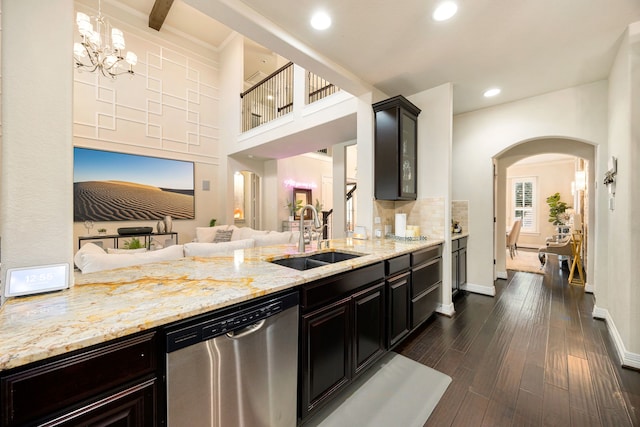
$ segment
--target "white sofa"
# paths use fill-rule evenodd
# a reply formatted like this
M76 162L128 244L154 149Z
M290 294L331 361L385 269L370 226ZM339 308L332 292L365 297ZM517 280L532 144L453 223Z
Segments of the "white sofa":
M298 242L299 232L281 232L261 230L257 230L247 227L239 228L233 225L222 225L213 227L197 227L195 241L181 245L174 245L152 251L118 251L109 253L99 246L92 243L85 243L74 257L75 264L82 273L88 273L155 262L174 260L185 257L196 256L204 257L233 250L264 246L294 243Z

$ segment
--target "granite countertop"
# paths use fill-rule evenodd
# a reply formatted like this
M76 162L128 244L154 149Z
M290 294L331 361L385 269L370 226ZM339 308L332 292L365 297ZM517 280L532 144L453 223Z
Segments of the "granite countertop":
M9 299L0 310L0 371L5 370L142 331L258 297L283 290L399 255L442 243L442 240L413 241L336 239L331 241L331 249L364 254L357 258L309 270L300 271L267 262L276 258L298 256L296 244L261 247L236 251L211 257L196 257L86 274L75 272L75 286L63 291ZM309 245L308 252L316 251Z
M469 233L467 232L463 232L459 233L452 233L451 238L452 240L456 240L464 237L468 237L469 235Z

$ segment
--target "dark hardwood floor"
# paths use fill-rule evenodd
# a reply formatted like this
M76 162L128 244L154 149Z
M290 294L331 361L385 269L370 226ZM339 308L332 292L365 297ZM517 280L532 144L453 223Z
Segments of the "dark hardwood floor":
M593 319L591 315L594 303L593 295L584 293L582 286L568 285L568 268L559 269L556 257L550 257L543 275L509 271L507 280L496 280L497 295L493 297L471 294L462 295L454 301L456 312L452 318L438 315L418 330L395 351L449 375L454 380L424 426L488 426L600 426L607 427L640 426L640 372L621 367L604 321Z

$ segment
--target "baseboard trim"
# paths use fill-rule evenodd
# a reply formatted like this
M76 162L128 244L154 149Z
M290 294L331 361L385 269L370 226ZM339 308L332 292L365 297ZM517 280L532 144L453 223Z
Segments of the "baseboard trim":
M606 320L608 316L608 311L594 305L594 308L592 312L592 317L603 320Z
M508 275L506 271L497 271L496 274L497 279L508 279Z
M626 350L624 343L608 310L595 306L592 312L592 317L605 320L607 327L613 339L617 353L623 367L627 367L635 369L640 369L640 354L633 353Z
M471 283L467 283L463 285L462 284L461 289L470 292L485 295L491 296L495 296L496 294L495 286L481 285Z
M439 304L438 309L437 307L436 312L445 315L449 317L451 317L455 314L454 303L443 305L445 304Z
M591 284L587 282L585 282L584 289L585 293L589 293L593 294L595 291L595 287Z

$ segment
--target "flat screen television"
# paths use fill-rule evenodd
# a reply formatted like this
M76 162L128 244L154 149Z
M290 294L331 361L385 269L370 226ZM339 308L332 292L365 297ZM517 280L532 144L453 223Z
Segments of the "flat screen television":
M97 221L159 220L169 215L174 219L195 219L194 162L192 162L74 147L74 222Z

